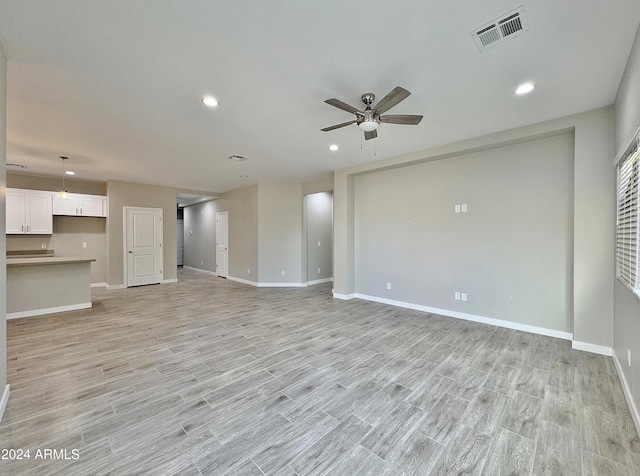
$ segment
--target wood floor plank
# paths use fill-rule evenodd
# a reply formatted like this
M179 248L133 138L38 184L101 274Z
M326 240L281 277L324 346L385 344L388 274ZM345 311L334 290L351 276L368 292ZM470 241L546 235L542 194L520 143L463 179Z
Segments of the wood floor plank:
M305 474L427 475L432 474L618 474L625 476L640 474L640 443L612 358L573 350L569 341L365 301L332 299L330 284L298 288L258 288L181 268L177 283L116 290L92 289L93 308L7 321L7 373L12 392L0 428L0 448L39 448L80 449L80 460L0 461L0 475L63 474L73 476L120 474L207 475L211 474L299 476Z

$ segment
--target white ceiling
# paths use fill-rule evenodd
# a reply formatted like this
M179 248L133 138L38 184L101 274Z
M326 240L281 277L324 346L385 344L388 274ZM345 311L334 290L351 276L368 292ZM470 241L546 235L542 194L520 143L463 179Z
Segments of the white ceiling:
M67 168L75 170L79 179L133 181L218 193L260 181L313 179L336 169L572 114L612 104L640 21L639 0L405 0L401 1L167 0L0 0L0 37L8 60L7 161L27 165L26 174L61 175L60 155L68 156ZM325 133L320 128L352 119L352 115L323 103L333 96L359 108L361 93L372 91L380 98L398 84L413 93L389 113L425 115L419 126L380 125L378 139L364 142L356 125ZM480 54L468 32L524 4L531 32ZM534 80L539 87L527 97L515 97L511 91L523 80ZM221 107L210 110L199 101L207 93L219 98ZM234 153L250 158L242 163L226 159ZM340 145L338 153L327 150L332 142Z

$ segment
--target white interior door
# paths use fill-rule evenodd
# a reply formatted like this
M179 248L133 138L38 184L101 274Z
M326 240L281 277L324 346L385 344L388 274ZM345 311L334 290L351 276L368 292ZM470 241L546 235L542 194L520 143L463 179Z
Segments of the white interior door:
M126 246L125 250L126 260L127 286L133 286L162 283L163 278L163 251L162 247L163 231L163 209L125 207L125 228Z
M216 270L219 277L228 278L228 212L216 212Z

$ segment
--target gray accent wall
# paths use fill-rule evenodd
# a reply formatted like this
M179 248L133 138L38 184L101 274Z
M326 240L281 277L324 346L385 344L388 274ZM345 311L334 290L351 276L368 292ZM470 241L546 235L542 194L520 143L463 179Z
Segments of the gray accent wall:
M303 246L303 254L306 254L306 272L307 282L310 282L332 278L333 274L332 258L333 254L333 197L332 192L318 192L304 196L303 204L305 221L304 231L306 246Z
M568 333L572 332L573 263L572 259L573 133L441 160L358 176L355 189L356 291L361 294L525 324ZM455 300L455 291L467 294L467 301ZM455 205L467 207L467 212L455 212Z
M624 285L615 279L614 322L614 353L619 364L618 368L622 373L622 380L628 391L628 397L631 401L629 406L633 409L636 424L640 432L640 416L637 411L640 400L640 299ZM625 146L640 126L640 29L634 43L628 63L619 88L615 105L616 117L616 153ZM627 359L628 350L631 354L631 366L629 366Z
M285 183L259 183L258 188L258 227L259 283L271 284L284 283L302 283L302 185Z
M215 248L216 232L216 223L215 225L216 214L219 210L217 201L210 201L186 207L183 210L184 226L184 266L200 269L214 273L216 272L216 252Z
M4 391L7 384L7 365L6 342L6 233L6 219L5 215L6 199L6 104L7 78L7 64L2 45L0 42L0 223L3 231L0 234L0 397Z
M613 251L615 243L615 183L611 159L613 152L614 130L613 107L600 109L444 146L336 171L334 178L334 292L337 297L349 298L367 292L378 300L387 298L386 279L381 279L385 289L373 288L373 282L358 282L365 277L363 258L367 256L389 256L385 263L410 263L419 245L435 231L423 223L421 232L414 235L408 228L416 225L401 207L397 213L407 219L399 231L385 222L377 225L387 230L392 243L399 238L405 241L414 240L410 249L385 249L385 242L370 243L368 236L360 236L369 228L361 228L358 220L375 220L362 214L376 209L373 204L361 201L371 200L389 209L387 205L370 191L363 195L363 187L372 185L364 175L430 162L448 182L430 185L460 191L461 175L451 176L456 167L465 164L463 156L488 152L497 162L502 148L528 143L545 148L527 153L541 156L545 153L547 142L538 140L567 133L573 133L572 240L562 259L562 270L573 260L571 276L542 278L543 272L534 273L537 280L529 282L531 295L542 292L546 296L555 296L562 300L556 308L573 314L572 318L562 316L552 329L564 329L572 321L573 347L605 353L610 352L613 344L613 284L614 280ZM504 321L514 305L507 288L488 289L477 283L472 285L483 295L492 294L494 302L482 301L477 313L495 309ZM486 254L491 254L493 245L483 236L470 236L464 253L471 269L484 266ZM390 176L397 183L395 188L384 186L378 192L386 201L408 203L407 193L428 195L429 191L418 192L404 183L411 184L411 176ZM406 295L395 295L394 299L417 304L427 302L426 295L416 295L418 285L402 285L398 291L409 290ZM528 312L524 314L511 314L510 321L542 328L541 318ZM493 223L508 233L510 229L521 227L521 217L509 217L501 210L505 223ZM448 286L459 286L457 280L463 269L459 267L439 277ZM500 176L505 181L528 184L522 173L512 169L512 174ZM467 222L473 220L474 206L462 196L458 198L447 197L455 203L469 203ZM482 169L475 166L478 184L493 180ZM433 294L433 299L442 307L447 294L442 288ZM547 290L550 279L562 287L553 291ZM551 176L548 180L554 189L558 189L557 177ZM479 197L483 191L470 188L469 192ZM547 192L544 183L537 192L543 196ZM378 275L386 271L381 267L374 270ZM445 165L450 160L459 161L457 165ZM444 269L444 264L436 262L438 271ZM452 312L458 309L452 304L446 307ZM485 269L491 279L493 270ZM448 208L443 204L439 209L444 211ZM467 164L471 167L473 160L468 159ZM415 278L422 279L426 271ZM495 284L505 286L504 280ZM513 279L527 279L520 275ZM564 302L571 295L572 302ZM537 246L534 235L532 246ZM450 218L440 217L443 222Z

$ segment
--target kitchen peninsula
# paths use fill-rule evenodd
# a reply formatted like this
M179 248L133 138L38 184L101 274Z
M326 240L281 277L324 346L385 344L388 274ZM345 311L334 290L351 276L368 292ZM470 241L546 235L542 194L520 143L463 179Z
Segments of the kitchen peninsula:
M61 257L48 253L39 253L27 254L23 252L19 254L8 254L6 262L7 270L7 319L33 316L88 308L92 307L91 296L91 263L96 259L71 257Z

